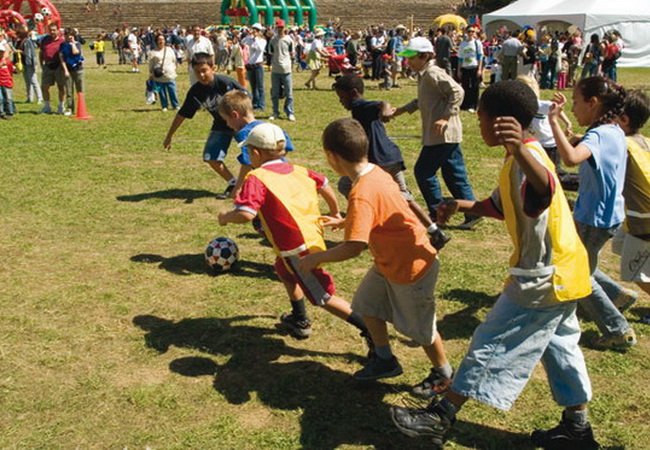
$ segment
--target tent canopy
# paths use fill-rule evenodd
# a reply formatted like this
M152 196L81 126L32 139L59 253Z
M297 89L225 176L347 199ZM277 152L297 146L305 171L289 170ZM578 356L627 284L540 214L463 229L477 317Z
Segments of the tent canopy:
M584 34L584 39L588 41L590 34L597 33L601 38L606 31L616 29L621 33L625 46L619 62L619 66L634 67L650 66L650 8L647 0L520 0L501 9L483 16L483 27L490 31L495 31L488 24L498 22L511 22L521 27L525 25L536 25L546 22L563 22L580 27Z

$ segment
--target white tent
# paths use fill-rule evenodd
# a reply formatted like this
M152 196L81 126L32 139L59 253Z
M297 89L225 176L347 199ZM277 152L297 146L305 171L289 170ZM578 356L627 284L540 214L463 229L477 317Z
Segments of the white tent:
M583 32L583 39L588 42L590 35L596 32L601 38L606 31L616 29L621 33L625 45L618 65L626 67L650 67L650 1L646 0L520 0L501 9L483 16L482 23L488 32L493 32L497 24L505 23L521 27L528 25L539 27L545 23L560 22L579 27Z

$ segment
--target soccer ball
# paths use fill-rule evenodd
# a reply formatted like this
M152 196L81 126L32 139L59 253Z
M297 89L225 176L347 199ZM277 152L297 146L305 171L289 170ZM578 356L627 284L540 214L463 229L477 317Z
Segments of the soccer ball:
M209 243L205 251L205 255L206 261L212 272L216 274L231 270L239 258L239 251L235 242L229 238L223 237L217 237Z
M41 8L41 14L46 17L47 17L51 16L51 11L48 7L45 7Z
M40 13L35 13L33 18L36 23L39 23L44 21L44 16Z

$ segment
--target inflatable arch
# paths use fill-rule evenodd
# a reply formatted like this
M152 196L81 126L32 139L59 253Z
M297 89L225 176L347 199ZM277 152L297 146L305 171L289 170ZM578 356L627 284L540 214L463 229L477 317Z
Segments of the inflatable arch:
M11 29L15 29L15 25L27 25L25 18L19 13L15 11L7 9L2 9L4 10L0 10L0 28L7 30Z
M38 33L44 35L50 23L55 23L60 29L61 25L61 18L59 12L50 0L0 0L0 10L9 10L22 16L25 22L32 21ZM28 8L24 9L25 3Z
M262 23L268 27L273 26L275 18L283 19L288 24L293 23L300 26L306 23L311 31L317 24L317 12L315 4L313 0L223 0L221 7L222 25L241 24L251 25L257 22Z

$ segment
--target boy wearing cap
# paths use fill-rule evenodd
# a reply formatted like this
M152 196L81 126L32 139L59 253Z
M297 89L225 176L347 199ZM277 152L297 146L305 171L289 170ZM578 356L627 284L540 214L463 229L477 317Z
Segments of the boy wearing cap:
M273 112L269 119L270 121L280 117L279 106L280 93L284 91L285 99L284 110L287 115L288 120L295 121L293 102L292 75L292 61L294 57L294 46L293 39L287 35L284 20L278 18L275 23L277 32L271 40L269 46L272 57L271 72L271 81L272 83L271 92Z
M425 200L432 220L436 222L436 208L443 200L440 185L436 173L440 168L444 181L455 199L474 200L474 195L468 179L460 144L462 140L462 125L459 112L464 95L463 89L447 72L436 65L433 47L429 39L421 37L410 39L406 49L398 54L409 59L408 63L412 70L419 74L418 89L418 98L392 112L387 117L395 117L407 112L411 114L419 109L421 114L422 128L422 149L414 168L416 180ZM471 229L481 218L466 214L465 220L459 229Z
M329 312L358 328L373 352L373 347L368 331L360 315L352 311L348 302L335 295L335 286L331 275L320 267L305 272L296 267L300 257L325 250L318 195L322 196L330 209L329 218L341 219L336 197L325 176L302 167L284 161L286 136L280 127L269 123L261 123L252 129L247 138L238 145L247 147L254 170L248 173L240 191L235 198L233 211L219 213L219 225L251 222L257 215L261 219L266 236L272 244L277 257L275 268L287 291L292 307L292 312L281 314L281 324L294 338L303 339L310 337L312 327L305 310L305 296L313 305L322 307Z

